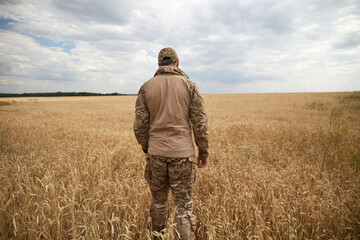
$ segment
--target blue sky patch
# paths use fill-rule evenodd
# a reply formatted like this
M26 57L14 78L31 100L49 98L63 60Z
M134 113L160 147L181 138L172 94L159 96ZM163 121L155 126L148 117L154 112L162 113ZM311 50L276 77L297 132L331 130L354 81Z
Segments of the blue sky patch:
M55 41L47 38L39 37L35 36L31 34L25 34L36 40L41 46L48 47L58 47L63 48L65 52L70 53L72 49L76 48L75 47L75 43L71 41Z
M12 29L15 22L14 20L8 19L0 18L0 28L6 30Z
M148 52L147 50L147 56L154 57L156 57L156 55L153 51L149 50Z

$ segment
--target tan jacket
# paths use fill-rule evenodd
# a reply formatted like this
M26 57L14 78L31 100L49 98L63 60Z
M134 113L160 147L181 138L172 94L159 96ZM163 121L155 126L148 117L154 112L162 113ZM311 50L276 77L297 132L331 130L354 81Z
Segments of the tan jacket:
M207 119L204 108L204 103L195 84L177 67L166 66L168 67L160 67L153 78L146 82L140 89L136 105L134 128L136 137L144 150L153 155L169 157L191 157L195 156L195 152L192 137L192 125L194 132L195 140L199 150L199 155L208 156L207 123Z

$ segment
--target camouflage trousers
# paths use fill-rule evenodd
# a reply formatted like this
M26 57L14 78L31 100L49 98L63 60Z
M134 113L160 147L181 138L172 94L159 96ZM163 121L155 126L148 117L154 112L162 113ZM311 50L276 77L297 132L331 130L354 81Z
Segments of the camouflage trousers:
M196 163L194 158L174 158L155 156L147 154L146 159L145 178L148 182L150 190L152 194L152 202L150 210L150 213L152 221L152 230L154 231L161 232L165 227L167 219L167 204L169 191L171 190L176 208L175 220L177 233L175 233L176 239L195 239L196 218L193 212L193 185L196 179Z

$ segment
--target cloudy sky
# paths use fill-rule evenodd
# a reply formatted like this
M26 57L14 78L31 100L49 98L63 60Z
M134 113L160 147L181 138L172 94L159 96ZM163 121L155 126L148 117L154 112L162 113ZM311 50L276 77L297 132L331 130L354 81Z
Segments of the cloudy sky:
M360 0L174 0L170 1L150 0L32 0L0 0L0 93L73 91L136 93L143 82L151 78L157 68L157 55L160 49L169 46L175 48L180 58L180 66L199 87L202 93L236 93L352 91L360 90Z

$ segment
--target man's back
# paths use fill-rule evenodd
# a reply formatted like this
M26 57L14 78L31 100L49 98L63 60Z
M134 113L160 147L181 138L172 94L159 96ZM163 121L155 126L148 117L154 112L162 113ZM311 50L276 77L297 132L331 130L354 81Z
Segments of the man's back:
M208 154L208 144L207 119L204 107L204 102L195 83L191 81L185 73L181 69L176 66L160 66L153 78L143 84L139 91L136 105L134 127L134 131L137 141L141 145L144 152L159 156L174 157L195 157L195 152L192 140L191 127L194 134L195 142L198 147L198 160L199 166L206 165Z
M167 74L166 71L162 74L158 75L148 81L144 87L145 93L145 97L150 114L149 147L148 152L154 155L173 157L187 157L194 156L195 154L191 133L191 126L189 118L190 94L189 88L187 83L183 76L171 74Z

